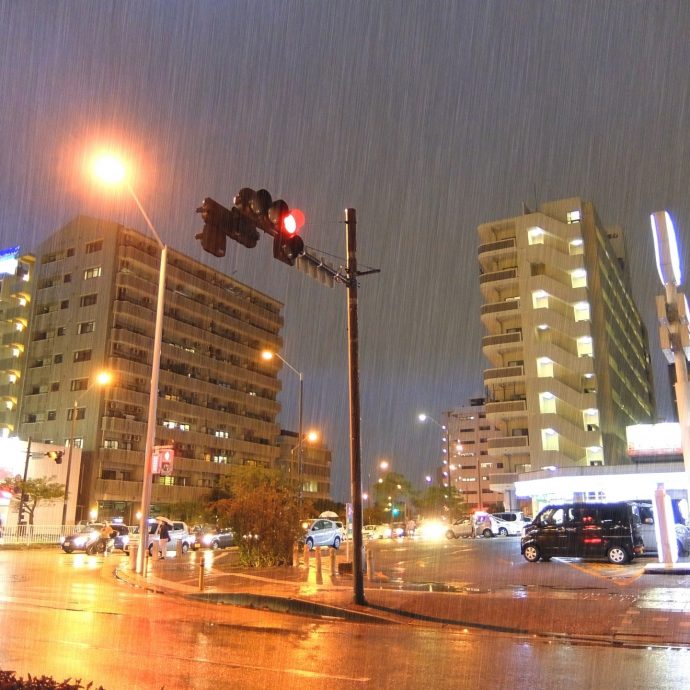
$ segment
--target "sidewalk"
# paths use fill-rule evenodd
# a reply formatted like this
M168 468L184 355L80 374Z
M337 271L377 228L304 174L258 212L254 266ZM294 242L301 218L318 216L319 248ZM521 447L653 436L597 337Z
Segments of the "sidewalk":
M314 557L308 566L249 569L238 566L233 552L213 553L200 551L164 561L151 561L147 576L137 576L124 559L116 569L117 577L148 590L171 593L209 603L228 604L295 614L339 618L356 622L439 625L477 631L488 631L632 646L690 646L690 577L644 575L646 588L636 594L624 589L617 592L595 590L547 593L516 587L491 592L455 591L451 588L435 587L405 586L388 582L382 574L364 581L366 607L354 603L352 575L332 574L330 558L322 558L322 575L318 576ZM204 563L202 584L200 580L200 563Z

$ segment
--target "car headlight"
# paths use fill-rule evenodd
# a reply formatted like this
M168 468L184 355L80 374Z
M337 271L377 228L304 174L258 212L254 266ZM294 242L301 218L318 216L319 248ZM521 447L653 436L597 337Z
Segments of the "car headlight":
M208 534L207 534L202 537L202 541L205 546L207 546L211 544L213 537L212 535Z
M73 540L73 544L78 547L80 547L84 545L89 539L89 537L85 536L79 536L81 537L77 537Z

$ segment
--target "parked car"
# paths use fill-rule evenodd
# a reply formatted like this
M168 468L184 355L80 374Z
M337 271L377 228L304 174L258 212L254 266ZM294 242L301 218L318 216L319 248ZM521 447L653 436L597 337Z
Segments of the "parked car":
M128 552L129 544L130 531L127 525L117 523L110 525L116 534L114 535L113 550L119 550L124 552Z
M526 560L533 562L540 560L548 561L555 556L591 558L606 558L613 564L624 564L645 551L640 531L639 505L633 502L616 502L612 503L568 503L549 505L542 509L525 531L521 541L521 551Z
M518 536L522 535L523 529L531 523L531 518L526 517L522 511L505 511L491 514L498 522L496 526L498 531L497 534L500 536Z
M322 518L317 518L310 523L306 530L304 537L304 542L311 551L314 547L327 546L338 549L343 539L342 524L330 519Z
M199 545L215 550L229 547L234 545L234 534L232 530L228 528L219 528L202 532L198 537Z
M645 553L658 553L658 547L653 509L651 504L645 503L639 503L639 509L641 521L640 530L644 545ZM690 529L684 525L676 523L675 527L678 555L683 556L690 553Z
M170 540L169 540L166 551L176 550L178 542L181 543L182 552L185 553L194 547L196 540L195 535L191 533L186 523L182 521L169 521ZM158 531L158 520L152 518L148 520L149 527L148 550L150 557L157 551ZM135 528L132 533L138 535L139 529ZM124 552L129 553L128 544Z
M446 539L468 538L474 536L474 525L470 519L464 519L460 518L449 524L445 533Z

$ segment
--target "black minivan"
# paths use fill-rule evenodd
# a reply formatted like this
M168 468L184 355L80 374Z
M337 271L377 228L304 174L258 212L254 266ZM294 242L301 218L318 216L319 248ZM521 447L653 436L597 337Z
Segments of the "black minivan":
M554 504L544 507L525 529L521 541L521 554L531 563L541 559L547 561L554 557L606 558L613 564L623 564L643 553L644 549L639 527L640 519L638 504L627 501L610 503L570 503Z

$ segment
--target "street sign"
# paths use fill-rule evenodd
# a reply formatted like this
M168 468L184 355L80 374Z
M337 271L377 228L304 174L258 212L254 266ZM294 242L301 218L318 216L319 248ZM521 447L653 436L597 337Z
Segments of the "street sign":
M162 476L171 476L173 472L174 458L174 450L173 446L154 446L154 450L152 456L152 474L158 474Z

